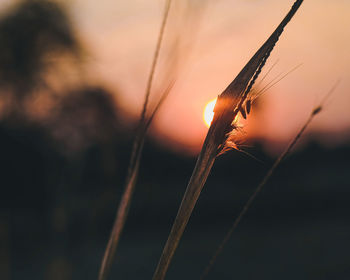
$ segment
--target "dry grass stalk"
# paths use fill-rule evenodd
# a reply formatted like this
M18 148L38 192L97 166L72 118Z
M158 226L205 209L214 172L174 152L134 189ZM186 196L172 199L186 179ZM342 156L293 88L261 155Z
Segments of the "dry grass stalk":
M329 97L331 93L333 93L338 83L329 91L324 100L316 107L312 111L309 117L304 124L297 134L294 138L282 153L276 160L265 176L250 197L237 217L234 222L230 229L225 236L223 240L213 255L208 265L205 270L200 279L202 280L206 277L216 261L218 257L229 240L232 234L237 227L239 223L261 190L266 184L277 168L290 152L299 140L302 135L317 114L318 114L322 111L325 100Z
M258 77L269 56L285 27L292 18L304 0L297 0L294 4L289 12L277 28L268 39L250 60L233 81L218 98L214 111L214 118L208 132L191 177L167 241L152 279L155 280L163 280L165 276L173 256L199 196L217 156L224 151L235 146L231 142L229 137L232 131L236 129L234 120L238 113L246 110L246 104L250 102L249 93L255 81Z
M141 114L139 121L135 139L133 144L131 157L129 163L128 172L125 185L125 189L120 203L118 208L116 217L110 236L104 255L101 265L98 280L104 280L107 278L120 238L123 229L126 221L138 175L140 160L144 144L146 133L154 116L165 99L172 87L173 83L167 88L148 120L146 118L148 104L153 82L154 75L158 60L160 48L161 48L164 32L168 17L172 0L166 0L165 9L163 14L163 18L157 42L147 83L144 102Z

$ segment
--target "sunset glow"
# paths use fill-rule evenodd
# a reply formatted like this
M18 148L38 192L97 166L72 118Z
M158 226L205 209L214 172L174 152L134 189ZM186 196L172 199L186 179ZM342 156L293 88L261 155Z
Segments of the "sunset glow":
M214 110L213 112L216 102L217 98L210 100L206 105L204 109L203 115L203 119L206 126L209 127L210 127L210 125L214 116Z
M225 1L213 1L211 9L200 9L204 14L196 13L188 21L180 20L188 17L183 14L186 10L181 6L177 11L178 15L170 20L167 43L161 58L159 73L166 73L171 60L167 55L172 53L171 44L171 36L182 29L186 32L179 42L178 56L177 85L171 94L171 100L164 103L153 123L153 128L150 133L157 138L167 139L167 146L180 150L199 152L212 117L211 109L208 118L202 115L207 102L215 97L231 82L284 15L291 1L270 0L260 4L256 1ZM284 145L296 131L307 113L340 76L342 81L337 89L337 96L332 104L315 120L313 127L320 141L334 141L334 137L325 137L335 130L340 133L338 139L348 139L350 124L349 96L350 82L350 29L345 27L350 25L349 9L350 1L322 1L310 0L297 15L297 19L292 22L276 47L261 76L262 77L278 58L279 62L269 75L271 79L301 63L303 65L279 83L260 99L259 112L254 112L254 119L249 115L249 136L261 139L274 148L277 142ZM127 118L131 116L137 119L142 103L146 78L155 45L155 38L158 31L163 7L160 1L111 1L101 0L97 6L96 1L63 1L68 7L78 25L79 35L94 59L89 59L86 65L89 75L88 79L93 79L95 83L104 82L115 95L115 99ZM324 68L319 65L320 57L324 62ZM176 1L177 5L181 5L187 1ZM205 44L195 44L194 37L197 42L209 42ZM158 78L154 80L161 86L162 82ZM10 3L18 1L4 0L2 2ZM265 87L269 78L260 85ZM252 10L260 17L252 16ZM329 24L325 24L325 13ZM121 18L115 16L117 10ZM200 20L209 17L213 20ZM209 1L193 1L203 3ZM153 102L158 102L155 96Z

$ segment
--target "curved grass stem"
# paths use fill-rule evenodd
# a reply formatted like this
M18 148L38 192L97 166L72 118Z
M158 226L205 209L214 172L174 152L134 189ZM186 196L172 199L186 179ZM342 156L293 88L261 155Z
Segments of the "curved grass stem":
M143 106L139 121L135 139L133 145L131 156L128 169L128 172L121 201L119 205L114 223L107 245L102 261L99 273L98 279L103 280L107 279L110 268L122 233L126 221L130 206L138 175L141 156L145 140L146 133L152 120L160 105L161 105L165 98L162 98L157 107L151 116L151 119L147 121L146 118L148 104L153 82L154 75L157 65L159 54L163 39L164 32L172 0L166 0L165 9L163 14L163 18L158 37L150 71L148 78ZM165 97L167 96L168 92L166 92Z

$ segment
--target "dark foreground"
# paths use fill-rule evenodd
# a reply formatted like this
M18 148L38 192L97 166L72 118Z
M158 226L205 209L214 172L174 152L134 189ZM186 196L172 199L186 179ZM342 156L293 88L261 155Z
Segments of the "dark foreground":
M97 279L98 270L120 196L130 149L130 139L115 140L115 145L91 145L78 154L69 157L55 146L40 129L2 127L0 140L1 194L0 236L1 240L0 267L1 279L27 280L54 279ZM232 237L207 279L350 279L350 146L328 149L312 143L289 157L277 171L255 202ZM148 142L145 152L138 186L110 279L150 279L153 273L196 159L179 156ZM171 266L167 279L198 279L208 263L210 257L247 199L273 161L257 145L250 152L265 163L260 163L242 154L232 152L218 159L201 196Z

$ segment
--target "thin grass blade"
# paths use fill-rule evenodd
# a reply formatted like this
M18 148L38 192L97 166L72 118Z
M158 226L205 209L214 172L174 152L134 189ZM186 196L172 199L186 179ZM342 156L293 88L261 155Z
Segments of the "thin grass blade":
M163 18L159 33L151 68L148 78L146 89L144 102L135 139L133 145L132 152L129 164L127 176L123 194L118 208L116 217L109 239L102 261L99 273L98 279L103 280L107 279L110 268L125 224L129 210L138 175L141 156L145 140L145 136L148 128L158 108L154 111L150 120L146 121L146 114L153 82L153 79L158 60L159 54L163 39L164 32L167 21L172 0L166 0L165 9L163 14ZM159 105L164 101L162 97L161 103ZM166 95L167 97L168 91Z

